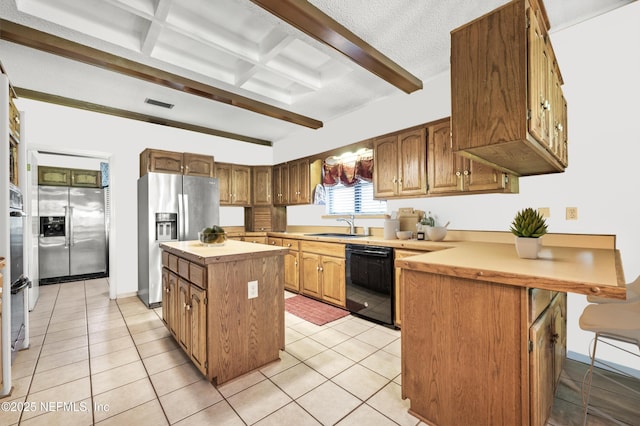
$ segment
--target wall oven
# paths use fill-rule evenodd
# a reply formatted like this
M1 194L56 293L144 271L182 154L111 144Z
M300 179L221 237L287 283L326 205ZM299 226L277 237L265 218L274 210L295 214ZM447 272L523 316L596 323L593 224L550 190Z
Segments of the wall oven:
M387 325L393 325L394 315L394 266L393 249L389 247L383 247L353 244L347 244L345 253L346 257L346 307L353 314Z
M25 214L23 210L23 206L22 195L19 189L11 184L10 188L9 219L10 250L11 314L11 349L15 351L25 348L28 343L28 321L27 317L28 313L28 298L26 290L32 283L24 274L24 255L23 244L24 240Z

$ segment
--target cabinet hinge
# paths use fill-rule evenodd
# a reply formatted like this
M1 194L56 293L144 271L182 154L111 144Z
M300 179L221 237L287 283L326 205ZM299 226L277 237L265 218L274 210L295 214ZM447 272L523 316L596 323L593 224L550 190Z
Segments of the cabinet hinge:
M208 369L208 361L205 361L204 366L205 369Z
M534 347L534 345L533 341L529 340L528 343L528 351L529 353L533 351Z
M528 29L530 26L531 25L530 18L529 16L526 16L526 23L525 25L527 25L524 27Z
M204 305L207 305L208 303L208 298L205 297L204 300Z
M526 119L529 120L533 117L532 116L531 109L527 109L527 112Z

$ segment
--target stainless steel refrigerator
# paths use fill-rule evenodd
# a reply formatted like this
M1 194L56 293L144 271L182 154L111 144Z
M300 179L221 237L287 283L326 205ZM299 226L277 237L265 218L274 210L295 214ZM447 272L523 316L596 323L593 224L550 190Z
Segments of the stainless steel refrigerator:
M104 190L100 188L91 188L56 186L38 186L39 241L39 277L41 283L61 282L76 279L101 277L107 275L107 250L105 216L105 197Z
M161 306L162 296L162 286L161 273L162 269L160 243L167 241L197 240L199 231L206 227L219 224L219 187L217 178L211 178L160 173L148 173L138 179L138 297L149 307Z

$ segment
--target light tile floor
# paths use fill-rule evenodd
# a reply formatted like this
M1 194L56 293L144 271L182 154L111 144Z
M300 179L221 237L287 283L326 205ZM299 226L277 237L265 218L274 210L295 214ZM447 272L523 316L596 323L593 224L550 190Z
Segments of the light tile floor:
M136 297L114 300L108 299L108 284L106 278L40 287L40 298L31 316L31 344L29 349L19 353L12 367L14 389L12 395L0 400L6 410L0 410L0 425L92 425L157 425L168 424L191 425L334 425L417 425L420 421L407 412L409 402L400 398L400 332L351 316L320 327L285 312L286 346L279 361L217 387L213 386L198 372L172 338L160 319L161 309L150 310Z

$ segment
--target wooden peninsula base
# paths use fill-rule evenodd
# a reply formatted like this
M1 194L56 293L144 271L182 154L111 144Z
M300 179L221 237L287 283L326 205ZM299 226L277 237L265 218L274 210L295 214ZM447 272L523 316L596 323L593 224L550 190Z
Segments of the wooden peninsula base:
M625 298L625 288L617 250L561 247L543 247L537 260L518 259L513 244L469 243L449 249L396 260L396 267L402 268L401 283L402 335L402 398L410 398L410 412L430 425L545 425L553 403L555 390L566 354L566 293L596 294L613 298Z
M162 302L163 318L167 327L191 360L212 383L220 384L279 359L279 351L284 348L284 290L283 257L289 250L285 248L228 240L223 247L205 247L195 241L161 243L163 271L163 298ZM255 282L258 296L250 298L249 288Z

